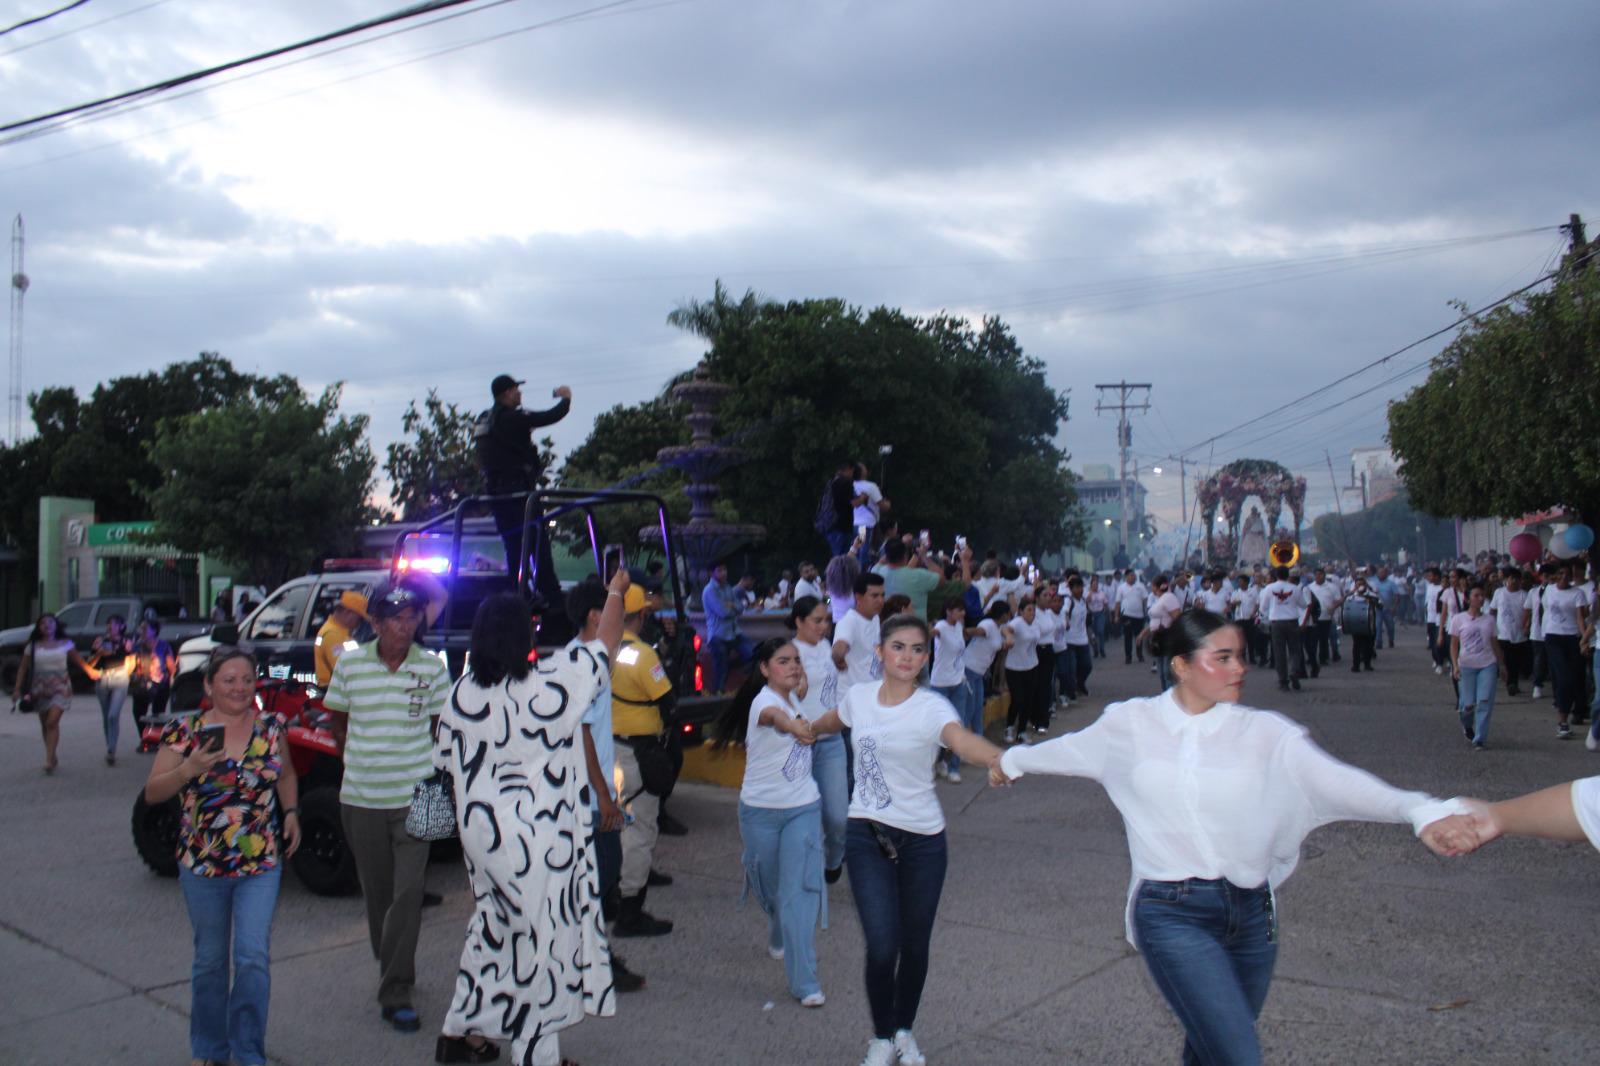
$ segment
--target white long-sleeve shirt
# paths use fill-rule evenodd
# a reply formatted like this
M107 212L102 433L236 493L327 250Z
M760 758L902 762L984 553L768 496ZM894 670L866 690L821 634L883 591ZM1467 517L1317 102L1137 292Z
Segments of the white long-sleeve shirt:
M1001 762L1006 775L1015 778L1030 772L1085 777L1099 782L1124 818L1132 866L1126 924L1131 944L1133 892L1140 880L1226 879L1241 887L1278 886L1294 872L1305 837L1318 826L1341 820L1410 823L1416 832L1437 819L1466 809L1462 804L1392 787L1367 772L1340 762L1320 749L1301 726L1278 714L1224 703L1196 716L1184 712L1170 690L1162 695L1112 704L1087 728L1038 745L1008 749Z

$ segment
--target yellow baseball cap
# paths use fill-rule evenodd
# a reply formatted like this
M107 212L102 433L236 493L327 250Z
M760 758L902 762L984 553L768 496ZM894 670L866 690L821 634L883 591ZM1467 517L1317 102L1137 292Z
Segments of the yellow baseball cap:
M647 603L647 595L644 589L638 585L630 585L624 595L624 609L627 614L637 613L645 610Z
M368 598L361 593L352 590L348 590L341 593L338 603L339 606L354 611L366 620L371 621L368 611Z

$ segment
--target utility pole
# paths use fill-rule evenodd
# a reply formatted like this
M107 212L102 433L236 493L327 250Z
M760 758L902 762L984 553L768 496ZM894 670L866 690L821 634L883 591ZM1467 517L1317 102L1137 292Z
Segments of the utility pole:
M1122 550L1126 553L1128 544L1128 514L1127 471L1131 448L1131 427L1128 420L1128 411L1144 411L1149 409L1149 395L1153 385L1146 383L1129 383L1124 380L1114 384L1099 384L1095 386L1103 395L1110 391L1116 395L1115 404L1104 400L1097 401L1096 412L1116 411L1118 415L1118 433L1120 466L1119 477L1120 537ZM1130 398L1142 392L1142 402L1130 404Z
M20 443L22 422L22 356L23 334L23 299L30 283L24 271L24 231L22 215L18 214L13 222L11 242L10 309L9 342L9 392L8 396L9 442L13 447Z
M1569 216L1569 222L1561 227L1569 233L1569 252L1562 272L1571 272L1575 270L1592 270L1594 266L1587 240L1584 222L1576 212Z

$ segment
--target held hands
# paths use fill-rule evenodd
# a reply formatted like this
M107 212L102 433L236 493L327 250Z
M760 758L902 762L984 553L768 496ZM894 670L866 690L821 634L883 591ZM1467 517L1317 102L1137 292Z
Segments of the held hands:
M1465 800L1470 809L1468 813L1449 816L1425 826L1420 836L1424 844L1440 856L1457 856L1471 853L1500 836L1500 829L1488 804L1477 800Z
M816 739L810 722L802 718L789 717L784 731L794 737L797 743L808 746L814 743Z
M990 787L1008 787L1013 783L1013 779L1006 775L1001 764L1002 754L996 754L989 764L988 771L988 778Z

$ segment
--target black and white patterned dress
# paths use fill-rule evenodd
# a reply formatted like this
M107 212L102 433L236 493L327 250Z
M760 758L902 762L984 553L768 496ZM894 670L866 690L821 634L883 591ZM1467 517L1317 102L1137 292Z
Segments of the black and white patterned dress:
M456 684L440 724L434 764L453 773L462 847L477 907L467 930L452 1004L442 1030L447 1035L510 1039L515 1063L530 1065L550 1052L554 1034L590 1015L614 1014L611 971L590 837L592 818L580 722L609 667L602 643L594 641L544 659L526 679L483 688L465 674Z

